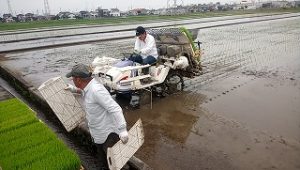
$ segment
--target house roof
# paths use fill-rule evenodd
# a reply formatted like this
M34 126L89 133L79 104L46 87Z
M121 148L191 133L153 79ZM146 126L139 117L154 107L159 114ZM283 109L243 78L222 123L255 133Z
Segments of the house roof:
M3 18L8 17L12 17L12 15L10 14L3 14Z
M111 12L119 12L121 11L117 8L111 8Z

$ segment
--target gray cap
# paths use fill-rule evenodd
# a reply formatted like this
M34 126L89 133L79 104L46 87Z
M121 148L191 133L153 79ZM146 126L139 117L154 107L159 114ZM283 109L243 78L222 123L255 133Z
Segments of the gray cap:
M72 68L71 72L70 72L67 74L66 75L67 78L71 77L75 77L86 78L91 77L91 72L89 71L89 67L86 65L82 64L78 64L76 65Z

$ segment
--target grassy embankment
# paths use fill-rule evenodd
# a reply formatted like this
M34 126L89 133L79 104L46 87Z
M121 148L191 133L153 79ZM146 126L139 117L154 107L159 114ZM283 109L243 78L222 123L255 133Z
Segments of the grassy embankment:
M38 21L19 23L0 23L0 31L10 30L23 29L41 28L46 27L64 26L83 25L92 25L115 24L123 24L136 23L148 21L171 20L177 20L197 18L213 17L220 16L236 15L251 14L261 14L272 13L295 12L300 12L300 8L290 8L286 9L266 9L248 10L244 10L222 11L207 12L197 13L193 13L185 15L163 16L154 15L148 16L130 16L126 17L106 18L89 19L67 20L60 20L42 21Z
M58 169L73 170L80 169L80 158L62 142L57 137L48 127L36 118L35 113L24 104L17 99L14 98L9 100L1 101L0 105L0 166L4 170L13 170L20 169L25 170Z

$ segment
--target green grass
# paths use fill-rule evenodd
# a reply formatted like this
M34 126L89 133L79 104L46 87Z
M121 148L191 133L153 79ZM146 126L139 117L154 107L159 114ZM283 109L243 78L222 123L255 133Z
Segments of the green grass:
M300 12L300 8L289 8L287 9L267 9L247 10L243 10L221 11L207 12L197 13L193 13L184 15L168 16L160 16L156 15L148 16L149 15L143 16L131 16L127 17L105 18L89 19L67 20L58 20L42 21L38 21L19 23L0 23L0 31L8 30L27 29L39 28L50 27L64 26L85 25L97 25L112 24L116 25L123 24L129 24L136 23L149 22L163 20L177 20L197 18L201 18L221 16L235 15L252 14L260 14L271 13L294 12Z
M14 98L9 100L1 101L0 105L0 166L4 170L30 169L31 170L49 169L58 170L78 170L80 167L80 158L62 142L57 137L48 127L36 118L35 113L24 104L17 99Z

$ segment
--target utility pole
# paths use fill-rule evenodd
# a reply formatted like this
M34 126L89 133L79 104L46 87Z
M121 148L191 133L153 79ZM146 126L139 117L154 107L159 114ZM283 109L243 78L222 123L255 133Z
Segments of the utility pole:
M10 14L13 15L13 13L11 5L10 0L7 0L8 8Z
M45 7L44 11L45 9L44 14L45 16L49 16L50 14L50 9L49 5L48 0L44 0L44 9Z

